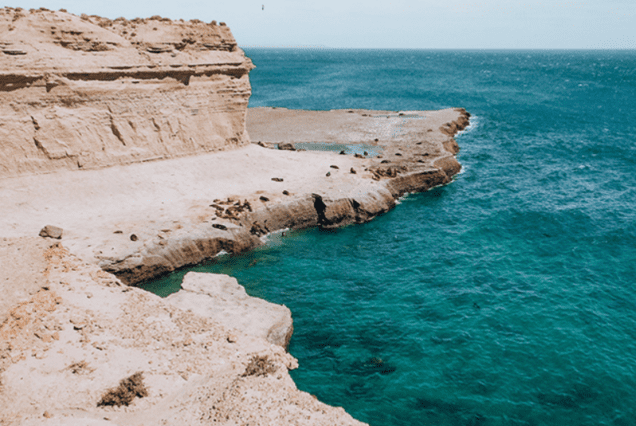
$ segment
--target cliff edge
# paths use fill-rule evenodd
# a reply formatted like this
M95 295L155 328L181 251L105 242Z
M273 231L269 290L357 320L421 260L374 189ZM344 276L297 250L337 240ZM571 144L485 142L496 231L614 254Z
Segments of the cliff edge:
M62 170L87 169L184 156L242 146L250 142L244 124L251 89L248 75L253 65L239 48L227 25L197 21L175 21L158 17L129 20L122 18L111 20L95 16L75 15L43 9L27 11L20 8L0 8L0 140L0 178Z

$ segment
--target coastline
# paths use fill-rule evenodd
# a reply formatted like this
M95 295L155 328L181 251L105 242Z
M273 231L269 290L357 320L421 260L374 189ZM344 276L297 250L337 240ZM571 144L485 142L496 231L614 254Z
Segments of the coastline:
M285 350L294 328L290 309L249 296L233 277L188 273L177 294L164 299L134 286L146 280L224 253L239 253L262 244L262 236L281 230L314 227L330 228L368 221L394 207L399 196L450 182L461 167L454 157L459 149L452 136L468 125L469 114L459 108L436 111L296 111L280 109L246 109L251 93L249 73L253 67L224 23L164 19L158 16L131 20L72 15L63 10L0 8L0 21L4 21L1 72L5 81L1 88L4 143L0 147L0 210L0 289L5 296L0 309L0 423L9 425L186 423L344 425L362 425L341 408L329 407L296 387L289 373L299 363ZM330 140L350 146L375 148L368 153L306 151L292 146Z
M252 195L253 210L235 219L217 217L211 221L211 206L195 201L170 213L187 213L177 221L148 205L135 218L97 221L104 209L81 200L93 217L72 203L66 208L79 209L70 218L75 227L64 224L64 238L60 241L31 237L46 215L63 217L67 210L49 209L69 201L59 191L40 199L31 192L29 222L0 243L9 253L15 244L24 244L23 251L47 259L44 271L27 271L28 277L13 268L5 268L5 280L20 283L40 273L39 284L17 298L0 329L0 404L16 408L0 413L5 424L48 424L47 419L90 419L97 424L140 424L144 422L183 418L186 409L189 424L204 424L212 419L261 423L275 413L274 424L292 419L306 425L360 425L341 408L329 407L297 389L287 371L298 367L297 361L285 351L293 326L289 309L253 298L236 299L231 292L245 292L237 283L229 293L204 290L176 292L177 298L196 297L196 301L171 301L124 284L134 285L158 275L212 258L222 251L237 253L262 245L261 236L287 228L296 229L318 226L329 228L366 222L396 207L398 198L409 192L420 192L448 182L462 169L454 157L458 148L452 136L468 125L468 114L459 109L425 113L437 118L438 132L425 132L427 144L415 142L412 132L379 144L382 157L365 158L322 152L292 152L252 145L234 151L84 172L70 172L9 179L0 190L15 202L4 209L22 209L20 185L33 188L34 181L40 183L42 192L67 186L83 194L100 193L97 188L115 172L135 188L151 187L157 168L201 162L208 170L214 158L229 156L237 161L229 166L236 171L241 158L256 153L259 159L284 160L250 176L266 180L279 192L262 190ZM139 399L132 408L95 408L99 395L137 370L143 372L151 396ZM205 309L228 309L237 313L234 318L254 320L252 307L260 305L262 330L241 329L240 321L224 316L214 318L205 314ZM245 376L257 358L271 367L253 376ZM280 194L281 184L270 179L281 174L292 196ZM100 257L107 247L121 256ZM216 279L214 274L203 274L208 284ZM124 191L121 198L135 200L135 195ZM172 401L169 407L157 410L167 399ZM34 399L36 387L46 395ZM28 369L29 383L22 381ZM227 229L214 228L212 224L224 225ZM271 198L258 204L260 196ZM84 186L76 184L79 174ZM249 403L243 392L251 393Z
M384 154L377 158L356 159L356 176L359 172L366 181L332 187L322 191L318 188L313 192L290 191L293 195L274 198L268 193L269 201L236 220L216 220L228 227L229 231L208 230L190 233L186 238L164 238L141 251L118 259L102 259L100 266L105 270L114 274L128 285L135 285L180 268L197 264L215 257L223 250L231 254L243 252L261 245L260 235L287 229L300 229L312 227L332 228L367 222L395 207L397 199L407 193L424 192L436 186L449 183L462 168L454 156L460 151L453 137L469 125L469 115L465 110L444 110L443 118L451 111L457 116L439 127L435 133L427 132L425 145L414 141L412 132L403 137L375 142ZM254 138L263 144L309 142L307 138L283 137L278 133L281 121L297 128L304 123L294 123L297 114L311 116L352 114L346 110L325 112L259 108L259 115L270 115L273 111L276 116L266 118L267 128L257 126ZM370 114L401 117L398 112L355 110L359 116ZM367 139L351 137L340 132L339 136L351 144L369 143ZM323 132L331 129L332 117L326 117L326 123L322 127ZM307 137L322 140L319 130ZM343 157L331 155L332 162ZM259 194L254 194L251 199L256 199ZM255 223L260 229L254 229Z

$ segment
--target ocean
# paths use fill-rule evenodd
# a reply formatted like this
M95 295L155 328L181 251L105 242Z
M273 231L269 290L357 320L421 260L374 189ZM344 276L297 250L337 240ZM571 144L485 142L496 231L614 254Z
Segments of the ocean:
M470 127L457 137L463 171L450 185L404 197L395 209L369 223L328 231L315 229L272 235L267 246L242 255L218 257L214 262L188 269L231 274L253 295L291 308L295 329L289 350L301 366L291 373L298 387L372 425L636 425L636 51L482 51L245 49L257 67L250 76L254 92L249 105L322 110L348 108L395 110L428 110L464 106L472 115ZM146 288L163 296L177 290L186 269L147 284Z

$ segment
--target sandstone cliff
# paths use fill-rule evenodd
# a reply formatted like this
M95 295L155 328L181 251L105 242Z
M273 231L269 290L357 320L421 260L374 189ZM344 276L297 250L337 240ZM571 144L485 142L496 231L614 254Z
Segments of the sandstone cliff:
M182 156L237 147L249 142L245 127L246 109L251 92L248 75L253 66L238 47L228 27L223 24L176 21L160 18L127 20L120 18L113 21L95 16L77 16L63 12L6 8L0 10L0 157L0 178L67 169L83 169Z

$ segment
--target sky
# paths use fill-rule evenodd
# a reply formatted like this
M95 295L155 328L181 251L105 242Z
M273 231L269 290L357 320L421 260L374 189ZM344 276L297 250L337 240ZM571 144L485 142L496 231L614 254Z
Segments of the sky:
M636 0L539 1L531 0L333 0L311 1L289 0L191 0L24 0L11 2L4 1L6 6L29 8L65 9L76 14L95 14L113 19L122 16L130 19L158 15L175 19L199 19L207 22L214 20L228 24L240 47L296 47L461 49L636 49Z

